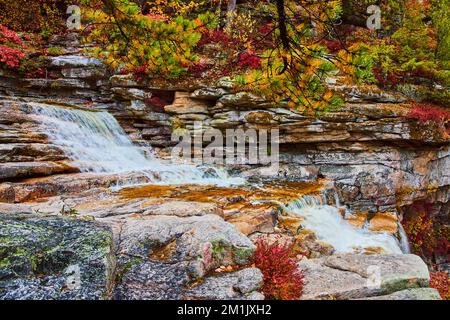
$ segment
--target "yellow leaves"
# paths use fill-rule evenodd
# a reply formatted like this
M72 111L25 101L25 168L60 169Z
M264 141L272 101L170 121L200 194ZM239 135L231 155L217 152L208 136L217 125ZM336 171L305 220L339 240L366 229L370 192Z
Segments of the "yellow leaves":
M224 31L232 37L242 43L247 42L252 34L254 33L256 25L256 20L252 17L251 13L240 12L236 11L232 11L227 13L228 24L225 26Z
M334 94L332 93L334 92L328 91L324 94L323 99L324 101L328 102L333 96Z
M156 0L149 2L147 0L147 5L149 6L149 10L152 14L163 15L169 13L174 16L178 15L183 16L197 7L202 6L205 2L203 1L199 2L193 1L185 2L187 1L171 0Z
M292 109L294 109L296 106L295 101L294 103L291 99L288 103L288 107Z

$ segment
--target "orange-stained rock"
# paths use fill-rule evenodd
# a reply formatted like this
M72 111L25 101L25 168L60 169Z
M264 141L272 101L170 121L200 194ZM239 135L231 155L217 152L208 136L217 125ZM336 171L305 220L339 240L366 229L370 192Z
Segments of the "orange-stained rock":
M345 219L347 222L354 226L358 228L362 228L366 222L368 216L368 212L359 212L359 213L346 216Z
M386 232L394 234L397 233L398 229L398 219L395 213L391 212L384 212L380 213L377 213L369 222L369 230L375 232Z
M278 209L274 206L270 204L262 204L253 206L245 205L238 210L225 210L225 220L230 223L231 223L241 232L246 235L249 235L257 232L266 233L270 233L274 232L274 226L275 228L278 213Z
M301 227L301 223L303 219L301 217L283 216L280 215L278 218L278 227L284 231L286 231L291 234L293 235L297 235Z

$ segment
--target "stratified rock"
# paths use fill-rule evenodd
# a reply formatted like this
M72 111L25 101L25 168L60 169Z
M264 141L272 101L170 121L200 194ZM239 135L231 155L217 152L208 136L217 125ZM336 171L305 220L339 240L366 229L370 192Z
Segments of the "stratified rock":
M217 100L226 94L227 94L227 91L221 88L204 88L196 90L190 94L190 97L197 99L210 100L215 101L213 100Z
M93 68L97 67L101 67L104 65L102 61L103 60L92 58L81 56L73 55L71 56L61 56L48 58L50 59L50 66L55 67L75 68L78 67L89 67Z
M341 254L317 259L304 260L300 261L299 266L304 272L305 276L305 283L302 299L352 299L383 295L411 288L423 287L427 287L429 283L429 273L426 265L418 256L412 255L373 255L351 254Z
M161 204L148 207L144 210L143 215L158 215L175 216L182 217L197 216L201 216L209 214L214 214L219 216L223 216L223 213L219 206L213 203L192 202L182 201L169 201Z
M376 86L362 86L344 85L339 86L330 86L336 91L343 94L346 101L353 102L363 102L368 101L382 103L400 103L408 101L405 97L398 93L384 91Z
M364 300L442 300L437 290L433 288L418 288L414 289L409 289L400 291L387 295L382 296L365 298Z
M112 234L109 229L92 222L69 219L55 218L30 218L18 220L7 219L0 217L0 300L13 300L35 299L39 300L70 299L106 299L110 283L113 264L112 249Z
M134 88L116 87L118 88L112 88L112 92L121 98L127 100L143 100L151 95L145 92L145 91L140 89Z
M25 87L29 88L52 89L89 89L94 87L84 80L67 78L61 78L59 79L25 79L24 82Z
M68 164L63 162L11 162L9 163L0 163L0 180L10 180L33 177L54 175L53 174L78 172L79 169Z
M55 161L68 160L64 153L59 147L41 143L11 143L9 144L0 144L0 162L21 162L44 161Z
M114 75L110 78L110 82L113 87L141 87L145 86L145 83L138 83L135 78L132 74L128 74L124 75L118 74L120 75Z
M89 68L85 67L87 68L66 68L60 71L65 78L71 78L90 79L97 79L102 78L106 76L106 71L99 68Z
M241 300L245 299L258 300L263 300L264 296L258 292L262 286L263 280L263 276L260 270L256 268L248 268L239 271L207 278L203 283L187 291L184 295L183 299L208 300L216 299L223 300Z
M245 92L241 92L234 94L229 94L222 97L218 100L218 104L224 107L243 108L262 108L272 106L266 100L253 94Z
M164 110L169 113L180 114L189 114L204 113L208 113L208 105L203 101L199 100L195 100L191 98L189 92L181 92L177 91L175 95L175 99L173 103L164 107Z

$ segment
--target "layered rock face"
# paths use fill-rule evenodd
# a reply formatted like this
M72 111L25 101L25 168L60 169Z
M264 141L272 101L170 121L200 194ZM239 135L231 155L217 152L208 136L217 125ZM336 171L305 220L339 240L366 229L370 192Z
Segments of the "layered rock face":
M233 91L229 79L222 79L214 87L199 83L159 84L155 81L137 82L129 75L111 75L99 60L82 57L77 36L62 39L56 38L52 44L63 48L68 55L50 58L51 75L46 79L21 79L7 74L0 78L0 288L0 299L33 298L56 299L261 299L262 272L247 265L254 248L249 238L280 232L304 239L311 236L299 233L301 220L281 214L278 208L265 205L249 206L241 201L249 194L222 195L209 203L186 197L180 198L178 189L171 190L172 201L163 200L166 190L124 200L111 193L111 187L121 181L146 182L143 176L101 175L78 173L79 169L58 145L52 143L30 110L32 106L73 108L94 111L107 111L116 118L135 144L165 156L174 144L170 136L179 130L194 133L194 123L200 121L204 129L280 130L279 167L275 170L269 166L242 164L229 168L233 174L260 181L326 182L334 196L327 197L329 204L347 207L345 219L356 227L399 235L399 220L413 202L421 200L436 204L436 214L448 221L450 189L450 138L443 128L431 124L423 125L407 117L410 107L403 97L374 88L361 88L335 85L347 100L342 109L310 117L282 105L276 106L252 94ZM306 275L305 299L380 299L437 299L435 290L427 288L429 275L425 265L417 256L359 255L337 256L329 246L311 240L306 246L318 259L303 260L300 264ZM367 267L381 265L381 290L368 286ZM225 264L233 267L232 273L220 274L214 271ZM78 280L73 271L82 269L83 276ZM189 190L199 197L204 191ZM74 278L79 285L70 284Z

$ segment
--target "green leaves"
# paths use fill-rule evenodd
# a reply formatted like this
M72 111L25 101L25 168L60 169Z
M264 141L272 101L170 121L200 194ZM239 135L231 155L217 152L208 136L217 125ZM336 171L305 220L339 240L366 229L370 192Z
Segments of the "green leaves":
M198 59L191 53L202 35L194 29L198 26L195 21L179 16L167 19L157 15L143 15L137 5L128 1L120 0L112 0L114 12L106 11L99 15L91 15L96 23L96 29L91 34L92 40L100 44L100 49L93 50L94 55L106 57L106 62L110 64L113 69L119 67L132 72L138 70L139 74L143 73L153 77L170 78L175 78L185 73L190 64Z

